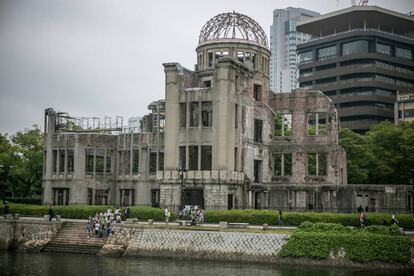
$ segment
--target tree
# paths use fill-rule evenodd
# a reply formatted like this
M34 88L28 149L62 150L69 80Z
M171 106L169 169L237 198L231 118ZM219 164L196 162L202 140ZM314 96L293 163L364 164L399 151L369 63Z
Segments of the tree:
M404 184L408 183L410 170L414 169L414 122L396 125L389 122L381 122L373 126L366 134L362 135L355 133L348 129L341 129L339 134L340 138L339 144L344 147L347 153L348 181L351 184Z
M11 171L13 179L13 184L11 188L14 196L25 197L36 194L39 195L41 191L43 160L43 135L39 128L35 125L32 129L25 129L24 131L20 131L11 137L13 151L13 155L16 157L13 164L13 170Z

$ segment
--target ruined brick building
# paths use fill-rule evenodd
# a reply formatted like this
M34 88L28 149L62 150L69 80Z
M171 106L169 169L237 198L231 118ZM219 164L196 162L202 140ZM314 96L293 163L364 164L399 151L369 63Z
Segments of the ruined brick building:
M363 186L347 186L346 154L338 144L338 121L337 112L330 99L318 91L297 90L292 93L272 93L269 89L269 67L270 53L265 32L255 21L244 15L234 12L219 14L207 22L201 31L197 50L197 63L194 70L186 69L178 63L165 63L165 99L150 104L151 115L143 117L141 133L121 133L119 125L108 119L103 122L92 119L81 120L48 108L45 113L45 149L43 189L43 204L100 204L168 206L178 208L183 205L199 205L209 209L254 208L275 208L295 210L314 210L353 211L359 205L379 209L386 199L392 203L396 195L376 194L377 201L368 200L369 191ZM398 208L403 209L412 204L407 195Z

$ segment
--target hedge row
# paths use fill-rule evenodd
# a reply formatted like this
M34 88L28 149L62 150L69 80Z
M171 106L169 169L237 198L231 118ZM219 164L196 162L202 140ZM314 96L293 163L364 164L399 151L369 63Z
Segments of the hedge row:
M365 263L367 262L378 261L394 263L407 263L410 259L410 240L406 237L395 231L395 227L389 227L385 226L368 228L364 230L345 228L339 224L325 226L321 225L317 226L311 226L309 224L303 228L298 228L283 247L279 253L281 257L306 257L320 259L327 259L332 253L338 254L339 250L343 249L345 253L345 258L353 261Z
M221 221L234 222L243 222L255 225L261 225L265 223L272 225L277 225L277 211L267 210L250 210L209 210L205 211L205 222L218 223ZM283 212L283 225L297 226L306 221L316 223L316 222L331 223L338 223L345 226L352 226L359 227L359 214L320 213L306 212ZM109 206L85 205L72 205L68 206L54 206L55 212L65 218L71 218L84 219L93 214L105 211ZM159 221L164 220L163 210L159 208L133 206L130 207L131 213L130 217L143 220L152 219ZM48 206L42 205L32 205L18 204L10 203L10 212L28 216L42 216L47 214ZM390 225L391 215L384 213L368 213L367 218L366 225ZM408 229L414 229L414 225L413 216L406 214L398 214L397 217L399 222L399 226ZM176 215L171 211L170 221L176 219ZM0 213L4 212L1 206Z
M41 199L39 198L27 198L9 197L5 197L6 201L13 203L30 204L37 205L41 205Z
M221 221L236 222L244 222L259 225L266 223L270 225L277 225L277 211L267 210L207 210L205 213L205 221L217 223ZM283 212L283 225L297 226L306 221L316 223L316 222L331 223L338 223L345 226L352 226L359 227L359 214L324 213L306 212ZM367 213L366 225L391 225L391 215L386 213ZM397 214L397 218L399 222L399 226L408 229L414 229L414 225L413 216L409 214Z
M112 208L114 211L114 206L92 205L72 205L68 206L53 206L56 215L60 215L64 218L79 219L87 219L91 215L98 213L105 212L108 208ZM163 210L159 208L134 206L130 208L130 218L137 218L140 220L144 220L153 219L157 221L161 221L164 220ZM10 213L14 214L18 214L26 216L40 216L47 215L48 213L49 206L43 205L11 204L13 203L9 204L10 208ZM170 221L176 219L175 214L171 213ZM4 213L3 206L1 206L0 212ZM124 209L121 209L123 214Z

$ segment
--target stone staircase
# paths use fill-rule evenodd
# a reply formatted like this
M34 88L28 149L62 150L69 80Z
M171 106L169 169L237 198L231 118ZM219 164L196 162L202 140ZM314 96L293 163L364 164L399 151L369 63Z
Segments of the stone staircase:
M106 243L106 238L99 238L94 235L88 236L86 233L86 223L82 223L66 222L62 227L55 237L47 244L43 250L45 252L64 252L86 254L97 254L102 247Z

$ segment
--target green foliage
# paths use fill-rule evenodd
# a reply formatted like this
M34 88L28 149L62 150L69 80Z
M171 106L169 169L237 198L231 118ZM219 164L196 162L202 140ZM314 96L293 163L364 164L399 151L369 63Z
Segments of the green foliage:
M241 222L259 225L266 223L270 225L277 225L277 211L269 210L244 210L234 209L232 210L205 210L205 221L208 222L217 223L221 221L234 222ZM283 212L283 221L284 225L288 225L297 226L306 221L316 223L316 222L331 223L338 223L344 226L350 226L359 227L359 214L324 213L306 212ZM366 225L391 225L391 215L386 213L367 213L367 218ZM408 214L398 214L397 217L399 222L399 226L408 229L414 229L414 224L413 217Z
M6 197L6 201L14 203L29 204L37 205L41 205L41 198L39 197L35 198L31 198L25 197L27 198L22 198Z
M79 219L87 219L91 215L98 213L105 212L108 208L112 208L114 211L114 206L96 205L71 205L69 206L53 206L56 215L60 215L62 218ZM164 221L164 216L163 209L157 208L148 207L132 206L130 209L130 218L137 218L140 220L144 220L153 219L156 221ZM49 206L43 205L39 205L17 204L10 203L10 212L13 214L19 214L25 216L40 216L47 215L48 213ZM170 220L174 220L176 216L172 211L171 213ZM3 207L0 203L0 213L4 212L3 211ZM120 211L124 212L123 207Z
M366 263L367 262L378 261L396 263L405 263L409 261L410 257L410 240L401 234L396 227L379 226L369 227L363 230L355 229L351 229L338 224L315 224L306 222L299 227L289 239L288 243L284 245L279 254L283 257L307 257L319 259L327 259L332 253L337 254L340 249L344 249L345 253L345 257L353 261Z
M404 184L408 182L410 169L414 168L414 156L412 153L414 150L414 122L406 123L402 123L398 125L388 122L383 122L374 125L365 135L355 133L348 129L341 129L339 133L339 144L343 146L347 153L348 183L355 184Z
M40 130L36 125L31 129L25 129L24 131L20 131L10 137L0 134L0 163L4 168L0 171L1 177L6 183L7 191L13 194L14 197L27 197L33 195L39 195L41 191L41 185L43 162L43 136Z

